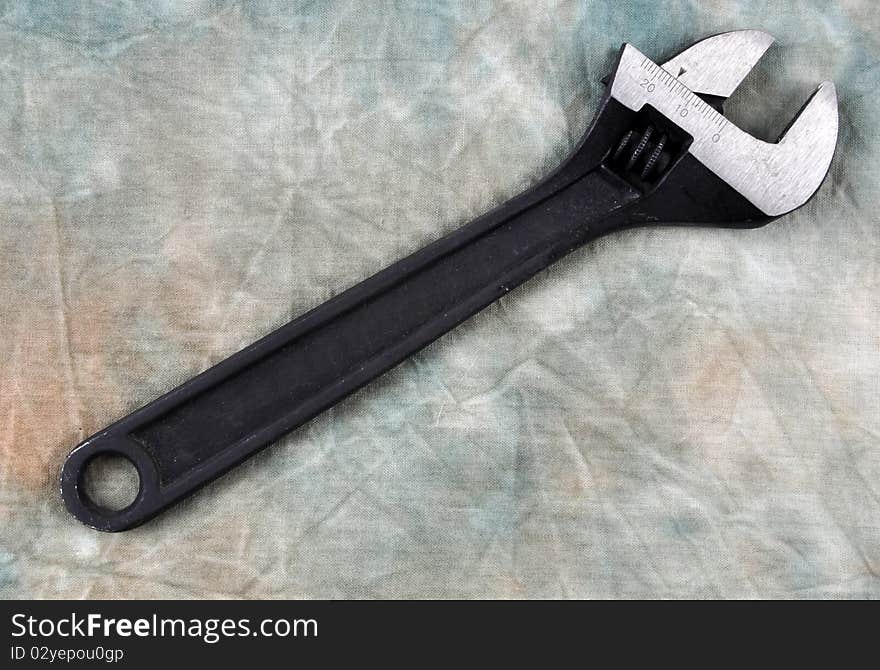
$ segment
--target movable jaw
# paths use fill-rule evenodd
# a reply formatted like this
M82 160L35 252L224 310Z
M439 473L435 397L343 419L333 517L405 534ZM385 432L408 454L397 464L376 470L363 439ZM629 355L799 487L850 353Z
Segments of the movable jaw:
M759 140L732 124L707 98L728 98L772 42L772 37L760 31L739 31L720 35L701 41L661 66L629 44L624 45L619 62L610 84L610 97L635 113L649 107L692 138L685 151L770 219L781 216L805 204L820 187L830 167L837 141L838 119L836 90L832 82L823 83L805 105L776 144Z

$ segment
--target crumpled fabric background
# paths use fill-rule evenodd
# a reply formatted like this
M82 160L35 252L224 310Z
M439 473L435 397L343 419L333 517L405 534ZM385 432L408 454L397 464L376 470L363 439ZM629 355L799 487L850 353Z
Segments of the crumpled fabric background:
M880 18L871 0L760 2L561 1L557 2L236 2L221 0L152 3L21 0L0 3L0 575L2 597L817 597L880 597L880 209L877 91L880 86ZM760 137L775 138L822 78L837 82L841 108L840 145L832 173L817 198L795 214L755 232L652 228L610 237L569 257L360 393L157 520L129 533L110 535L86 529L64 512L56 479L68 449L90 434L311 307L523 189L558 164L587 127L618 45L627 40L659 60L716 31L754 27L771 31L779 41L730 105L735 121Z

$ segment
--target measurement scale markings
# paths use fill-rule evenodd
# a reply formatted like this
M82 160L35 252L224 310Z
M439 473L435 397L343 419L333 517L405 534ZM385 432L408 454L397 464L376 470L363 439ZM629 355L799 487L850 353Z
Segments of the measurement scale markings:
M689 88L676 77L667 71L661 66L645 57L640 68L643 72L651 75L649 79L645 77L645 81L656 81L666 87L669 95L683 98L685 102L676 108L677 121L686 125L687 109L692 108L698 111L713 130L711 132L713 142L718 142L721 134L729 123L727 119L705 100Z

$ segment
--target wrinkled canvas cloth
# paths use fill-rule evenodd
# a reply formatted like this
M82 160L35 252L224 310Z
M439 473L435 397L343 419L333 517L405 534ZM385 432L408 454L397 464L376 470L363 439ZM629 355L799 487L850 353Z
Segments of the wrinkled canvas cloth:
M878 212L880 23L874 2L598 2L234 2L124 3L30 0L0 8L0 490L0 594L4 597L880 597L880 216ZM69 449L85 437L306 310L528 186L559 163L587 127L618 45L627 40L658 60L712 33L738 28L763 28L779 40L729 108L738 124L761 137L775 138L822 78L837 82L841 108L840 146L830 177L809 206L765 228L749 232L675 228L631 231L578 251L363 391L160 518L134 531L112 535L90 531L65 513L56 487L59 468Z

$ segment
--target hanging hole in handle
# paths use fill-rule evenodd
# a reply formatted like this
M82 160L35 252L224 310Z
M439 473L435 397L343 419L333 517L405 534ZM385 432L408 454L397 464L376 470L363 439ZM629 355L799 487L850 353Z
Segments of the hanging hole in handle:
M137 468L133 462L123 454L112 452L106 452L97 455L87 463L82 474L82 493L92 504L100 509L116 512L126 509L135 502L141 489L141 479Z
M87 440L73 449L65 460L61 471L60 482L62 498L69 512L86 525L101 531L116 532L133 528L154 516L166 502L160 482L160 475L155 463L148 453L124 434L102 433Z

